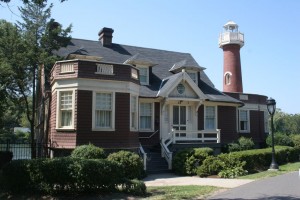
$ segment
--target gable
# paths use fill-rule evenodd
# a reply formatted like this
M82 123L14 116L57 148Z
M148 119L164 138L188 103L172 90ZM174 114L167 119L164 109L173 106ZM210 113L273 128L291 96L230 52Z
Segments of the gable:
M177 84L175 88L169 93L168 97L183 98L199 98L195 91L192 88L189 84L186 83L188 82L179 82L181 83Z

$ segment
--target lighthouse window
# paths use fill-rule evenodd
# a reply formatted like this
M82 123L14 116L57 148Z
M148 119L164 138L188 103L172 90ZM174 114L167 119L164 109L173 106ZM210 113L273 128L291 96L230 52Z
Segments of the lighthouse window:
M230 73L226 73L225 76L225 85L230 85L231 81L231 74Z

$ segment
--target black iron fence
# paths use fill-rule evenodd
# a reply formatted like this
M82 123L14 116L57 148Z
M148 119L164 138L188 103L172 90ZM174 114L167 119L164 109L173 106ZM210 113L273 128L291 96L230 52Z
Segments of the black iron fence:
M23 142L13 142L13 143L8 140L9 141L2 143L0 141L0 151L11 151L13 154L13 160L24 159L32 159L32 150L35 150L35 157L38 158L49 157L49 146L48 144L40 143L36 143L32 145L31 143Z

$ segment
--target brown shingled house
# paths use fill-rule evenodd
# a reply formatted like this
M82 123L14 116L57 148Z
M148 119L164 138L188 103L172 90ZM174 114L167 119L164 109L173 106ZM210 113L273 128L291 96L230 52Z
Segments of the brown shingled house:
M70 44L57 52L60 56L64 56L65 60L56 62L50 74L49 91L43 93L46 100L43 106L48 113L41 124L37 140L46 140L50 143L52 156L59 156L63 150L71 150L79 145L91 143L97 146L107 149L126 149L138 151L144 149L149 156L151 148L158 147L159 155L165 159L171 169L172 152L184 147L193 147L210 146L219 151L221 146L237 140L241 136L251 137L257 145L263 144L268 131L267 124L266 96L248 94L241 92L222 92L216 89L213 84L204 72L205 68L201 67L190 54L170 51L124 45L113 43L112 38L113 30L109 28L103 28L99 33L99 41L94 41L79 39L72 39ZM225 31L220 37L220 46L224 51L226 45L240 45L244 38L233 38L232 35L237 33L224 27ZM235 81L234 72L226 71L224 75L224 84L229 85Z

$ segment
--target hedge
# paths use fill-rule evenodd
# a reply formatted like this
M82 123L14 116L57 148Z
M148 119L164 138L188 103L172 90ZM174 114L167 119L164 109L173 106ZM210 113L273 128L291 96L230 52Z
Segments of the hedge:
M0 185L2 191L17 193L30 192L34 193L38 192L45 193L70 193L93 192L113 192L118 190L120 185L128 192L138 193L143 191L143 182L133 182L121 176L122 170L121 166L117 162L101 159L81 159L66 157L67 158L45 159L23 160L14 160L3 167L3 172L1 176Z

